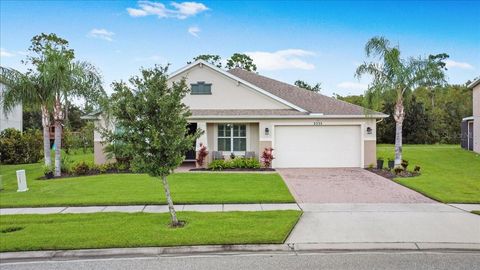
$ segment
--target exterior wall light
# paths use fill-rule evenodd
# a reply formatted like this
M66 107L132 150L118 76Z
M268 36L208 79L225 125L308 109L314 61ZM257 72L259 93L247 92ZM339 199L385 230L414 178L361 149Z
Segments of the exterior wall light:
M267 128L269 127L265 128L265 135L267 135L268 137L269 133L269 128Z
M372 128L371 127L367 127L366 132L367 130L367 134L372 134Z

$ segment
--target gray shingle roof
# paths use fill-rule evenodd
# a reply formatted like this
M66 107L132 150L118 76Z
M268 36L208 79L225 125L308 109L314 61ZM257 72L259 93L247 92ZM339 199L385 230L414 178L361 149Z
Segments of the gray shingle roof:
M384 115L381 113L372 111L359 106L330 97L307 90L276 80L251 72L237 68L227 71L231 74L289 102L312 113L321 113L325 115Z
M306 115L307 113L302 112L292 109L191 109L192 116L248 116L252 115L259 116L266 116L287 115Z

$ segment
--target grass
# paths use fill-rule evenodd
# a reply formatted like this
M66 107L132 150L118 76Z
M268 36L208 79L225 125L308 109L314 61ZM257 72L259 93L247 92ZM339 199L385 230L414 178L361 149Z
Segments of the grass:
M3 174L4 191L0 191L0 207L30 207L63 206L112 205L158 204L166 203L161 181L144 174L106 174L91 176L76 177L48 180L34 180L43 175L42 165L38 164L8 165L1 165L0 174ZM293 198L285 184L278 174L243 173L177 173L168 177L169 182L174 202L178 204L241 203L281 203L294 202ZM16 172L19 168L26 170L29 192L17 193ZM76 155L71 159L78 160L89 160L89 156Z
M410 178L398 178L394 180L399 183L436 200L446 203L480 203L480 155L472 152L461 149L458 145L404 145L403 150L403 158L409 161L409 169L413 169L415 165L421 166L421 176ZM377 145L377 156L385 158L393 158L394 154L394 149L393 145Z
M188 212L178 212L179 219L186 221L185 227L174 229L169 227L169 214L133 213L60 214L48 215L13 215L3 216L0 220L0 252L13 251L102 248L167 246L222 244L264 244L283 243L302 213L298 211L266 211L264 212L214 212L210 213Z
M480 215L480 211L472 211L473 215L474 214Z

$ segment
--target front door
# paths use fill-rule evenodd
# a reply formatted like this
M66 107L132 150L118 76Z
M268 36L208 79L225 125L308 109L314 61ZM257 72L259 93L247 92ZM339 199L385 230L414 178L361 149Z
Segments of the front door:
M196 153L195 146L196 148L196 143L194 140L193 145L193 149L186 152L185 156L185 160L190 161L188 160L192 161L196 159ZM197 128L197 123L189 123L188 126L188 134L192 134L196 132Z

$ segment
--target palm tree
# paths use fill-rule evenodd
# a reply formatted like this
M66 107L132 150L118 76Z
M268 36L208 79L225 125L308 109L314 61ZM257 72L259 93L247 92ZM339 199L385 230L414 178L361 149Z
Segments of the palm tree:
M374 37L366 43L365 49L366 56L374 60L370 62L365 62L358 67L355 75L359 78L365 74L373 76L373 81L366 93L366 100L378 104L367 104L371 107L380 107L382 101L389 97L395 98L394 115L394 119L396 123L395 144L395 166L400 166L402 159L402 127L405 116L404 103L404 98L414 89L420 86L425 86L429 87L441 84L445 82L445 63L443 62L448 56L447 54L429 55L427 58L421 57L410 58L406 60L401 58L399 46L391 46L389 40L383 37Z
M9 111L16 105L20 103L27 104L32 107L41 109L44 140L44 147L45 165L51 166L50 145L50 112L48 108L52 108L55 131L55 176L61 176L61 151L62 129L64 118L64 104L68 103L70 99L83 99L93 105L105 105L106 95L102 86L101 76L94 66L86 62L74 62L74 51L68 48L68 41L53 34L42 34L32 37L32 45L28 50L35 55L28 55L25 63L31 63L34 69L29 69L27 73L23 74L13 69L1 67L0 82L6 86L6 90L1 99L5 111Z
M48 109L53 103L51 88L46 84L46 80L41 75L41 74L30 71L25 74L13 69L4 67L0 67L0 83L4 85L5 90L0 100L5 112L11 111L16 105L21 103L32 108L41 109L43 133L44 153L44 161L46 166L51 166L50 143L50 135L49 131L50 125L50 114Z
M53 93L53 115L55 131L54 139L56 147L55 150L55 176L61 176L61 155L62 137L63 123L65 119L64 108L71 98L83 99L92 104L102 104L107 97L103 89L100 75L94 66L86 62L73 62L73 58L66 55L61 51L51 50L45 51L45 60L41 69L48 79L48 83Z

